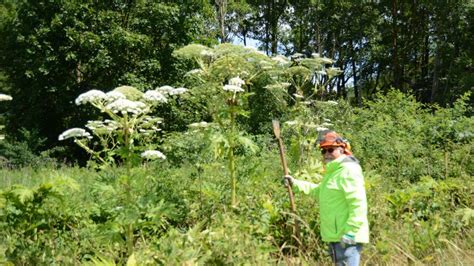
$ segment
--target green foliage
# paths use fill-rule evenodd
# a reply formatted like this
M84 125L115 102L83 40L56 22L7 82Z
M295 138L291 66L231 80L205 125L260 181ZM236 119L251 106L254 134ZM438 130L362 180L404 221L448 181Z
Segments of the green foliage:
M0 216L1 236L2 240L0 243L3 254L0 254L0 261L16 261L31 264L60 262L71 263L75 257L67 257L77 251L78 243L66 245L64 241L72 241L76 236L70 232L73 227L80 226L87 223L87 218L84 213L74 207L74 203L66 200L66 196L78 191L79 185L76 180L65 176L57 176L53 180L33 187L26 187L19 185L15 185L1 192L0 196L1 208Z
M195 40L209 42L204 34L205 8L204 2L194 1L178 4L169 2L141 1L131 2L117 1L110 3L94 2L80 3L76 1L50 1L46 3L35 1L9 2L0 4L2 15L0 29L3 37L0 43L0 72L5 74L11 87L11 93L14 98L10 115L15 118L8 121L8 131L14 134L22 127L38 130L41 137L47 137L47 147L51 147L61 129L76 126L86 121L87 111L74 109L70 103L75 96L89 89L113 88L125 84L131 85L142 91L163 83L176 83L179 70L175 69L175 61L171 54L174 49Z
M239 119L239 123L244 124L243 128L253 133L268 133L269 118L280 118L286 110L288 105L294 103L298 97L304 97L306 101L314 100L318 97L324 97L327 86L340 72L337 68L331 67L332 60L315 54L309 58L302 58L302 55L295 55L291 60L282 56L269 57L253 49L230 44L221 44L211 49L201 45L191 44L175 51L174 56L194 64L195 68L186 74L186 87L191 88L192 98L190 103L206 103L208 106L199 105L208 108L199 112L217 113L221 108L218 106L223 104L221 86L234 77L239 77L245 81L245 90L251 93L241 107L248 113Z
M453 176L468 176L472 171L472 165L464 157L472 152L472 138L473 118L465 116L468 110L462 108L466 103L461 99L452 109L436 108L433 114L426 108L415 100L413 96L409 96L393 90L386 96L380 96L377 100L367 103L367 108L354 110L356 115L349 115L345 118L347 130L345 136L350 139L356 153L361 159L366 169L383 169L388 178L392 178L397 181L407 180L416 181L423 176L431 176L438 179Z
M158 242L157 242L144 254L154 258L154 262L165 265L172 264L191 264L195 263L210 264L243 264L247 263L256 264L265 264L273 261L270 255L274 248L262 242L255 235L258 227L244 220L239 220L238 216L226 214L225 215L215 214L211 222L204 230L203 225L199 224L191 228L186 232L180 232L174 229L170 231Z
M166 113L172 122L165 129L183 131L190 122L210 119L207 102L225 80L238 75L249 82L249 116L244 127L254 133L267 133L266 116L279 119L285 112L287 103L292 104L291 94L301 89L308 93L314 90L306 82L316 80L325 87L318 88L318 96L330 99L347 97L362 107L362 98L375 99L378 92L386 94L392 86L404 92L411 92L417 100L449 106L462 94L471 90L473 84L472 57L472 20L474 9L471 1L455 1L451 3L392 3L388 1L303 1L264 2L258 1L186 1L182 3L148 1L122 1L103 2L51 1L46 2L4 0L0 5L0 56L0 87L14 96L11 112L8 117L6 130L15 135L22 127L37 132L41 138L47 137L45 149L54 147L56 135L64 128L74 127L86 121L87 110L72 108L69 103L78 94L89 89L113 88L128 83L142 92L163 83L179 87L190 80L201 91L186 101L170 105ZM291 88L281 85L290 80L277 77L281 71L265 55L295 54L333 59L332 65L325 70L327 75L311 78L308 74L317 70L323 61L318 63L310 58L292 61L286 75L293 75ZM223 43L211 49L201 45L216 45L218 34L221 41L259 46L266 54L257 54L245 48ZM173 53L190 43L197 43L186 52L188 60L177 59ZM205 78L186 74L193 67L203 69ZM202 50L213 52L203 57ZM213 80L216 84L210 84L205 81Z
M1 166L8 168L19 168L29 166L36 168L50 165L53 166L57 163L57 160L53 158L56 152L63 152L63 148L57 147L41 152L45 141L45 139L39 137L37 133L22 129L16 138L8 137L0 142L0 146Z
M132 169L130 177L133 198L130 205L123 204L125 195L121 193L126 169L113 169L96 172L92 170L73 168L28 170L0 171L2 178L0 225L0 261L24 264L74 264L97 263L119 264L134 261L138 264L182 264L187 263L218 264L331 263L319 236L318 204L303 195L295 195L301 230L299 247L292 242L291 216L286 193L280 182L281 173L276 145L270 136L261 135L253 140L261 149L255 154L243 153L236 157L237 173L239 180L238 207L229 208L230 194L228 188L229 181L223 160L215 159L198 133L191 131L174 135L165 146L174 153L172 161L161 163L150 162L139 168ZM371 243L365 247L362 259L368 263L389 264L408 260L417 263L449 263L455 261L469 262L469 257L463 255L472 243L472 180L467 176L454 176L441 180L425 177L416 182L408 180L397 182L388 175L390 168L381 167L365 171L371 228ZM127 255L125 227L130 223L134 223L134 256ZM315 178L309 163L302 166L310 178ZM292 135L288 133L284 139L288 141Z
M467 208L471 203L468 199L469 190L468 185L462 182L454 180L444 181L436 181L429 177L425 177L413 186L411 186L407 189L401 189L394 192L387 196L387 200L391 203L391 207L389 212L392 218L398 218L410 223L415 223L421 221L428 221L440 219L447 216L450 213L454 213L463 208ZM456 219L451 221L442 219L442 222L446 222L446 225L436 226L431 229L443 230L439 233L448 234L460 232L460 228L465 224Z
M135 231L137 226L141 228L144 221L140 218L144 216L152 221L167 208L161 208L162 202L145 215L140 211L144 208L148 209L148 199L137 203L138 195L134 188L135 182L145 181L141 178L135 179L132 172L132 167L140 165L140 156L146 160L163 159L167 158L158 150L149 150L157 145L153 143L156 138L153 133L161 130L157 128L161 120L151 115L151 111L157 106L168 101L172 96L184 93L187 89L181 88L175 89L169 86L161 87L155 90L142 93L132 86L121 86L110 92L106 93L96 90L92 90L80 95L76 100L76 105L89 104L106 114L110 119L95 121L89 121L86 126L98 140L99 144L91 143L92 135L80 127L67 130L59 136L59 140L73 138L75 143L89 153L98 161L100 168L105 169L117 167L116 159L125 167L125 172L113 171L114 179L119 180L118 187L113 187L107 184L102 191L108 191L110 195L120 194L112 203L119 212L110 211L106 214L107 220L112 220L115 231L111 238L119 238L121 233L125 235L128 257L134 256ZM149 149L138 155L145 148Z
M130 86L122 86L115 88L113 91L121 93L126 97L124 98L134 101L138 101L143 99L143 93L134 87Z
M469 236L473 227L462 221L463 216L469 220L469 216L465 216L472 204L468 196L471 192L472 180L466 180L452 179L444 181L436 181L429 177L424 177L418 182L393 191L387 192L385 198L389 204L388 208L377 215L379 217L386 217L390 222L384 225L380 224L371 229L380 230L380 235L374 235L376 246L382 250L387 246L392 246L407 253L410 260L426 263L431 263L434 254L441 249L449 250L453 240L468 236L464 241L469 245L473 239ZM392 243L393 239L398 239L396 247ZM383 231L392 229L393 235ZM402 231L393 230L394 227Z
M327 128L336 130L349 140L365 171L372 242L366 246L363 259L366 264L437 264L470 263L474 242L472 190L474 123L469 93L452 100L470 86L470 19L472 8L457 12L465 4L452 2L445 10L438 4L425 2L420 5L354 2L288 1L270 2L243 1L240 8L230 0L228 24L243 37L252 36L260 40L267 53L282 51L292 57L269 56L250 48L224 43L213 47L190 43L216 43L206 37L205 21L213 21L212 4L199 1L182 3L143 1L78 3L71 1L10 1L0 4L1 57L0 81L15 95L9 125L10 132L19 132L22 126L28 127L23 136L0 143L0 151L10 165L35 167L12 170L2 169L0 200L0 264L253 264L329 264L324 245L319 237L318 204L296 194L297 217L290 213L286 192L280 183L281 172L276 146L270 134L270 118L281 118L291 173L308 180L318 182L323 168L314 144L319 131ZM83 125L86 118L109 116L121 124L110 136L90 122L97 139L89 140L85 134L75 140L107 162L100 171L89 169L42 167L49 154L40 153L65 126ZM129 84L115 89L134 101L142 99L144 91L164 83L189 88L189 93L180 98L172 98L148 117L111 113L103 102L95 113L87 109L73 109L70 103L78 93L91 88L107 88ZM138 151L160 146L170 160L161 163L139 160ZM359 107L351 107L345 100L321 101L349 94L348 82L352 82ZM235 76L243 79L242 94L222 90ZM150 134L157 121L156 114L164 117L163 134ZM415 100L434 101L441 96L453 106L426 105ZM300 235L293 237L291 227L295 219L301 226ZM414 90L413 95L387 89L391 84L405 91ZM438 21L442 14L462 14L450 16L449 22ZM456 37L449 31L451 23L459 30ZM361 102L363 94L372 100Z

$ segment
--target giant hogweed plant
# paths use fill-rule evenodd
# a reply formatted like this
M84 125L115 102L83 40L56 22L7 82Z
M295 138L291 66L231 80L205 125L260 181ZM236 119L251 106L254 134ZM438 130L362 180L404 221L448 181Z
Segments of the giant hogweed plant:
M225 158L227 162L231 196L231 206L237 206L238 202L237 196L238 182L236 159L236 151L241 149L252 152L256 151L257 147L250 138L246 137L245 131L241 129L239 121L249 117L248 99L252 92L255 83L272 71L280 71L281 65L289 63L278 58L274 60L256 50L229 44L222 44L213 48L209 48L201 45L192 44L180 49L175 52L175 56L193 61L197 67L185 75L197 89L193 91L201 90L205 96L211 97L211 100L207 99L209 112L213 120L212 124L196 123L189 126L193 128L206 128L207 133L215 158ZM283 87L277 87L274 94L276 101L280 101Z
M241 87L246 83L238 77L235 77L229 80L229 84L225 85L222 89L225 91L226 103L225 107L222 109L221 116L215 117L219 125L219 131L215 131L212 137L214 147L217 155L223 155L227 156L228 162L228 169L230 177L231 187L231 202L232 206L236 206L237 202L237 181L235 160L234 155L235 149L239 146L243 146L253 152L256 150L256 145L238 129L236 118L239 115L245 115L246 113L242 106L242 101L246 99L245 90Z
M177 95L186 91L186 89L182 88L175 89L169 86L164 86L155 90L150 90L143 93L132 87L126 86L122 86L106 93L98 90L92 90L78 96L75 102L78 105L83 105L90 104L101 112L107 118L100 120L89 120L85 126L88 130L81 128L73 128L65 131L59 136L59 140L65 140L69 138L73 138L75 143L91 155L93 159L103 166L108 165L115 165L120 162L127 167L133 166L140 160L137 151L145 151L141 154L143 158L147 159L166 158L161 152L155 149L156 132L160 131L159 126L161 119L151 114L155 107L168 101L167 96Z
M125 195L122 201L124 213L133 213L137 215L125 218L124 228L128 254L132 256L134 247L134 225L139 219L136 209L131 183L132 179L131 172L132 167L138 165L141 161L140 157L145 160L165 159L167 157L162 152L156 149L157 132L161 130L159 126L162 121L159 117L154 116L152 112L158 105L167 103L170 98L188 91L184 88L176 88L165 86L142 93L133 87L123 86L106 93L98 90L91 90L78 96L74 102L78 105L88 104L99 110L106 118L99 120L89 120L85 126L88 130L81 128L74 128L64 131L59 137L60 141L72 138L76 144L86 151L102 166L115 166L120 163L124 166L126 173L120 177L121 191L120 195Z
M289 142L288 156L296 169L295 175L302 177L309 177L316 172L322 173L323 169L321 161L319 159L321 154L317 153L317 139L322 132L329 130L334 130L335 126L331 112L326 112L327 109L335 108L339 108L340 103L333 101L302 101L297 98L297 103L292 107L291 120L287 120L282 128L282 132Z
M238 203L237 194L238 180L236 162L236 151L239 147L252 152L256 150L256 146L238 126L238 117L247 117L249 112L245 109L249 95L248 90L252 80L257 77L261 70L253 61L260 62L267 57L248 48L224 44L211 49L204 46L193 44L185 47L175 52L176 56L194 61L198 68L189 71L186 75L196 87L200 86L205 88L204 94L212 98L209 102L208 109L214 122L209 124L203 122L190 125L194 130L204 128L214 154L215 158L224 158L227 162L227 167L229 178L231 199L230 204L235 207Z
M328 58L322 57L318 53L313 53L310 58L306 58L301 54L298 53L291 56L293 64L284 71L283 77L287 79L294 92L291 94L294 104L290 109L289 120L285 122L283 130L284 134L288 134L290 138L289 154L296 167L296 175L309 179L316 173L321 173L323 169L321 162L317 158L314 153L315 146L319 133L331 129L334 125L329 117L326 117L325 110L329 108L337 108L338 102L334 101L324 101L325 95L330 93L328 85L335 79L333 78L342 73L340 69L332 66L333 60Z
M284 78L288 80L295 91L292 97L299 99L303 99L307 101L315 100L319 97L319 100L324 100L326 95L331 93L329 84L335 80L333 78L341 74L343 72L337 67L330 66L335 62L332 59L320 56L318 53L313 53L311 57L305 58L303 54L295 53L291 57L293 63L284 71Z
M244 89L245 81L238 77L230 78L229 83L222 87L220 98L222 103L219 109L213 115L214 123L201 122L188 125L191 129L196 130L207 131L206 134L211 144L210 146L214 154L215 158L225 158L227 161L227 167L229 175L229 180L231 189L231 206L235 207L238 203L237 194L237 176L235 152L238 147L243 147L246 151L255 152L257 148L251 139L247 137L243 131L239 130L237 120L237 116L245 116L246 112L243 108L243 103L246 99L248 95Z
M302 149L295 153L300 169L304 160L308 160L311 147L308 143L313 144L318 132L313 129L321 129L332 124L320 117L314 117L312 110L320 104L325 105L335 104L335 102L315 101L318 96L322 98L328 91L328 86L335 76L342 72L339 68L331 67L333 61L314 53L310 58L306 58L301 54L295 54L289 58L282 56L270 57L254 49L228 44L222 44L213 48L192 44L175 51L175 55L195 63L196 68L190 71L186 75L187 80L197 89L192 91L202 91L202 96L195 97L211 97L212 101L207 100L212 117L218 126L214 127L214 133L211 138L216 154L227 158L231 184L232 206L237 203L236 197L235 148L242 144L251 149L253 144L239 129L240 122L257 118L263 120L265 124L278 116L279 110L285 110L291 100L294 104L289 117L297 121L292 128L296 131L297 140L293 142L292 146L294 150L301 145ZM231 94L220 98L223 91L219 88L227 82L223 89ZM226 90L231 86L238 86L231 90ZM243 86L245 90L236 90ZM320 166L313 160L313 165Z

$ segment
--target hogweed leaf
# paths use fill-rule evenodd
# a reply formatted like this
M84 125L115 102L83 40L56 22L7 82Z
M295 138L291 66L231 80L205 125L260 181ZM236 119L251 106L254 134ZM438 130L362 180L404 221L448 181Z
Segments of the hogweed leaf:
M20 203L23 204L28 201L33 199L34 197L34 190L20 186L18 186L10 191L11 194L16 198L17 198Z

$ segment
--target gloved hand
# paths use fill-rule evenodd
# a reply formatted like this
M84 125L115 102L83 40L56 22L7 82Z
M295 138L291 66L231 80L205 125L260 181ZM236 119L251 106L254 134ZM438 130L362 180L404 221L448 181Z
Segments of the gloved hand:
M356 244L355 237L354 235L350 234L344 234L341 239L341 243L343 246L348 245L354 245Z
M282 179L283 184L287 187L288 186L292 186L293 184L293 180L295 179L291 176L289 175L285 175L287 176L283 176Z

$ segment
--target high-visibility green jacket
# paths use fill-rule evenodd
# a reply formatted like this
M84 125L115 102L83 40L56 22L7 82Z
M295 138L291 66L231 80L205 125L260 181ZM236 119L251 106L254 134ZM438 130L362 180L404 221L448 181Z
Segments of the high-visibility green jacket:
M361 168L357 160L351 156L342 156L326 165L326 171L320 184L314 184L310 182L294 179L293 186L295 192L302 192L312 196L319 201L320 207L320 218L321 226L320 230L323 242L339 242L341 238L344 234L350 234L355 236L355 241L359 243L369 243L369 230L367 216L367 205L364 180Z

